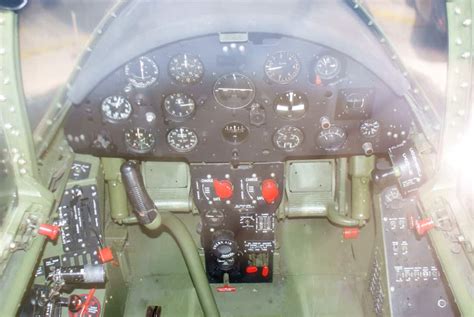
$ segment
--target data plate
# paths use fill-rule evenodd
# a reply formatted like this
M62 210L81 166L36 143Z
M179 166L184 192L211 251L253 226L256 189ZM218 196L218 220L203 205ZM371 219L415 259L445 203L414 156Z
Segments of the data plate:
M443 273L427 236L419 238L414 231L409 228L408 219L417 210L416 201L412 199L404 199L395 187L391 187L384 190L382 197L382 215L384 242L388 275L388 284L390 305L393 317L421 316L440 317L458 316L459 314ZM418 217L417 212L413 216Z

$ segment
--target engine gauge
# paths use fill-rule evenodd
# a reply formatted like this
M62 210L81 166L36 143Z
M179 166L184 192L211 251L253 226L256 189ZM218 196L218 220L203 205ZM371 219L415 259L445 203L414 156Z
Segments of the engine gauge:
M328 151L335 151L340 149L345 144L347 137L345 130L342 128L334 125L327 129L322 129L317 138L317 143L319 146L321 148Z
M243 123L237 122L231 122L226 124L222 130L222 134L224 139L230 143L235 144L239 144L246 140L249 134L249 130Z
M270 80L276 83L281 84L287 84L294 80L298 75L301 69L301 65L296 53L287 51L282 51L271 54L266 60L264 67L265 73Z
M194 112L196 107L195 106L195 102L189 95L182 93L174 93L165 97L163 104L164 109L166 113L167 117L171 118L174 121L182 121L187 118L191 116Z
M125 74L128 80L134 87L139 88L145 88L153 84L157 79L159 74L159 70L157 65L150 57L142 56L136 59L125 65Z
M193 84L201 80L203 76L204 72L204 68L203 64L199 58L195 55L189 54L183 53L185 54L179 54L171 58L168 66L168 70L171 77L176 81L183 84Z
M125 120L129 118L132 111L132 107L129 101L125 97L118 95L113 95L115 96L110 96L104 99L101 105L101 110L104 118L111 122L116 122Z
M376 136L378 134L380 127L380 123L376 120L370 119L362 122L360 126L360 134L364 137L368 138L372 138Z
M332 55L327 54L320 57L316 60L314 71L321 79L328 80L335 78L339 74L341 70L341 64L340 60L336 57Z
M245 107L251 103L255 96L255 87L252 81L247 76L237 73L232 73L221 76L216 82L214 86L214 97L219 104L230 109L239 109Z
M290 152L294 150L302 144L304 140L304 135L302 131L298 128L291 126L284 126L276 131L273 137L273 142L276 147L280 149L285 151Z
M280 95L275 99L274 104L275 112L281 117L285 119L294 120L299 119L303 117L307 109L308 103L306 96L300 93L292 91L290 91Z
M192 150L197 146L198 142L198 137L195 131L191 129L184 127L179 127L173 129L168 132L167 137L167 141L169 146L174 150L178 152L188 152Z
M137 128L133 128L125 132L125 142L130 151L137 153L146 153L152 150L154 146L155 142L155 138L153 134L144 128L138 127Z

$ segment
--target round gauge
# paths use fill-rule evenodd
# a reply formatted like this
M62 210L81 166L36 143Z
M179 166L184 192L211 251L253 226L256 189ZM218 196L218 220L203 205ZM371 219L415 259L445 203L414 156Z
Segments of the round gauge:
M225 216L222 210L212 209L208 211L207 211L204 216L205 219L207 224L212 227L220 226L224 222Z
M298 128L291 126L284 126L276 131L273 137L273 142L277 148L289 152L294 150L301 145L304 139L304 135L302 131Z
M152 133L146 130L145 128L137 127L138 128L133 128L125 132L125 142L128 148L132 151L138 153L144 153L148 152L153 149L155 142L155 138Z
M159 70L157 65L150 57L142 56L136 59L125 65L125 74L128 80L134 87L139 88L143 88L147 87L151 85L158 79Z
M128 119L130 116L132 111L132 107L129 101L125 97L117 95L113 95L115 96L110 96L104 99L101 106L102 113L105 119L112 122L122 121Z
M168 70L171 77L176 81L183 84L193 84L199 81L203 77L204 71L204 67L201 61L197 56L190 54L183 53L185 54L179 54L171 58L168 66Z
M328 80L334 78L340 73L341 69L341 63L338 58L335 57L331 55L323 55L317 59L315 66L315 71L320 77L322 79Z
M378 134L380 127L380 123L376 120L370 119L362 122L360 126L360 133L363 137L370 138L374 137Z
M298 75L300 71L301 67L300 61L295 53L286 51L281 51L272 54L266 59L264 67L265 73L270 80L276 83L281 84L287 84L294 80Z
M174 93L165 97L163 105L166 115L175 121L182 121L190 116L194 113L195 109L195 102L189 95L182 93Z
M214 86L214 97L219 104L230 109L239 109L245 107L251 103L255 96L255 87L251 80L247 76L237 73L232 73L221 76L216 82Z
M249 134L249 129L243 124L239 122L231 122L226 124L222 130L222 133L225 140L233 144L239 144L246 140Z
M277 97L274 102L275 112L281 117L285 119L295 120L303 117L307 109L308 101L305 95L292 91L290 91L285 93L278 96Z
M328 151L335 151L341 148L344 144L347 138L346 132L342 127L332 126L328 129L323 129L319 134L317 138L317 142L320 147L321 148Z
M198 142L198 137L195 131L191 129L184 127L179 127L173 129L168 132L167 137L167 141L169 146L174 150L178 152L188 152L192 150L197 146Z

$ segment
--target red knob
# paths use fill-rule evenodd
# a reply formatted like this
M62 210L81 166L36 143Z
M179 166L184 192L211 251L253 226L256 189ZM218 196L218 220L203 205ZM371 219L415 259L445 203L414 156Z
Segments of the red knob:
M213 180L214 190L217 196L221 199L228 199L232 197L233 193L233 187L232 183L228 180L219 180L215 179Z
M416 231L419 236L423 236L424 235L435 226L433 220L430 218L423 218L425 219L416 220L415 223L415 227Z
M265 265L266 266L263 266L261 273L262 277L266 278L267 277L269 276L270 271L269 267Z
M98 256L101 263L106 263L114 260L114 255L113 257L112 249L109 247L105 247L103 248L99 248L98 252Z
M267 179L262 182L261 188L262 192L262 195L267 204L271 204L274 203L279 196L279 191L278 186L275 180L273 179Z
M248 274L252 274L258 272L258 268L255 266L247 266L246 269L246 273Z
M356 227L344 227L343 230L343 237L345 240L352 239L357 239L359 235L360 231L360 229Z
M60 230L61 229L57 226L48 224L40 224L38 228L38 234L48 237L50 240L55 241L58 237Z

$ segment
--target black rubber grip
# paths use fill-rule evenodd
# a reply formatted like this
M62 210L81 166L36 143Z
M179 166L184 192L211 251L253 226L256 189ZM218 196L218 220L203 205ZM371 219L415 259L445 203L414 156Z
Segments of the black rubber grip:
M144 225L152 222L157 216L157 211L153 201L149 196L145 188L142 176L137 163L133 161L126 161L121 167L122 180L126 189L127 195L139 222Z

